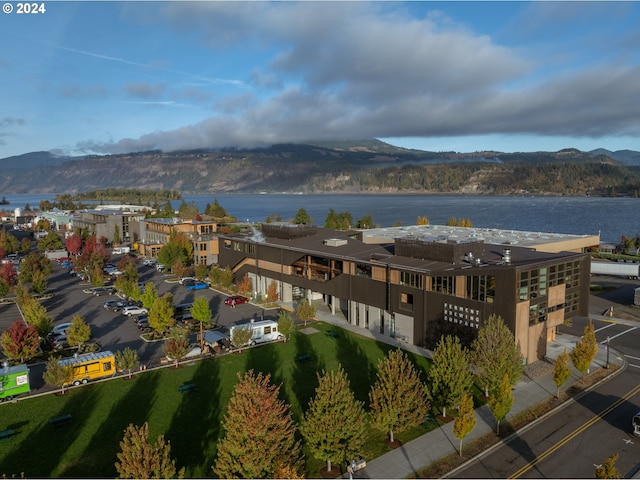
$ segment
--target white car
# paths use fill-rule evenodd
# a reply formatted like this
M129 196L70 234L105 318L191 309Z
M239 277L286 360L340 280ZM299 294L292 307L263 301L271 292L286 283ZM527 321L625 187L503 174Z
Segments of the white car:
M148 312L149 311L145 308L136 306L129 306L122 309L122 313L125 315L129 316L136 315L147 314Z
M185 283L185 280L187 283L194 282L197 280L193 277L181 277L179 280L179 284L181 284L181 285Z

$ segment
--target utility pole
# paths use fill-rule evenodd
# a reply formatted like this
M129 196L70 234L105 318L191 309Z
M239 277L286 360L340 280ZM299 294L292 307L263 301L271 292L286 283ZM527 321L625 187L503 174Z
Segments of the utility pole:
M609 369L609 360L610 350L609 345L610 339L608 336L605 343L606 354L607 352L606 363L606 369Z

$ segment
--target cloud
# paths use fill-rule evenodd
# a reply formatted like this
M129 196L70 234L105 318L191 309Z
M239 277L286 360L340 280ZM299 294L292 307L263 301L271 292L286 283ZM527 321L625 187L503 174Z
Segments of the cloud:
M147 99L150 98L158 98L162 95L165 90L165 85L161 84L137 83L130 83L124 86L124 90L129 96Z
M323 2L278 3L256 2L172 2L162 5L159 15L174 29L193 36L212 49L231 49L241 55L259 47L268 60L250 70L246 82L257 90L217 100L218 113L205 120L178 128L107 143L84 142L82 147L101 152L118 152L159 148L164 150L231 146L252 147L278 142L385 137L430 137L521 133L542 135L602 136L619 134L640 136L640 130L635 109L640 91L638 64L617 62L608 56L588 64L570 64L560 71L552 71L549 59L532 51L500 44L490 37L459 24L439 12L426 12L421 16L409 15L402 6L359 2L331 3L331 9ZM554 18L558 23L576 6L552 5L531 6L532 30L543 25L542 18ZM559 57L573 58L575 43L571 47L556 45ZM603 11L590 7L589 16Z

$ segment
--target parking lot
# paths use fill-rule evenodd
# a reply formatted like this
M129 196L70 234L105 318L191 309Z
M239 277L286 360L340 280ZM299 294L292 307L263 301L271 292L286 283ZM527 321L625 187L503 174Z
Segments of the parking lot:
M106 295L96 296L84 292L92 286L70 274L54 261L53 272L48 281L48 292L53 297L42 302L55 324L70 322L74 315L81 315L91 327L92 337L91 341L99 344L102 350L110 350L114 352L129 347L136 349L141 363L149 368L159 366L164 355L163 349L164 341L147 342L142 339L142 333L137 327L133 319L118 312L113 312L103 308L103 302L117 297ZM144 266L141 260L136 260L140 282L146 283L153 280L160 296L169 291L174 295L174 304L190 302L199 297L208 299L212 314L212 322L225 327L252 319L256 320L264 318L276 319L277 313L273 311L265 312L262 308L250 303L239 305L234 309L225 305L224 301L227 296L211 289L188 291L174 275L158 272L152 267ZM16 304L1 304L0 309L0 332L6 331L14 320L21 317ZM44 366L30 366L32 389L36 391L45 387L42 378ZM192 343L197 343L196 333L191 336ZM112 263L116 263L121 259L117 256L112 258Z

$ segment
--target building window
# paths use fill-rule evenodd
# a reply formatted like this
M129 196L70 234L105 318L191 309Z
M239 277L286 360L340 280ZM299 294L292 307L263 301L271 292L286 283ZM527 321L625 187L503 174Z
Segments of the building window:
M407 305L413 306L414 300L414 295L406 292L401 292L400 299L401 303Z
M224 240L224 248L227 249L231 249L231 241L229 240Z
M450 295L453 295L454 289L454 277L442 277L438 276L433 278L433 291Z
M423 288L423 275L407 272L400 272L400 284L410 286L419 289Z
M366 264L361 264L357 263L356 266L356 275L365 277L370 278L372 277L372 270L370 265Z

